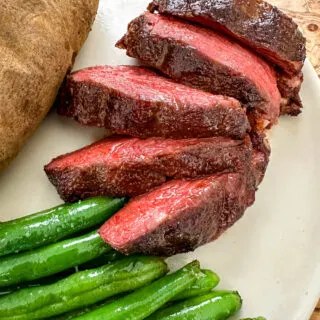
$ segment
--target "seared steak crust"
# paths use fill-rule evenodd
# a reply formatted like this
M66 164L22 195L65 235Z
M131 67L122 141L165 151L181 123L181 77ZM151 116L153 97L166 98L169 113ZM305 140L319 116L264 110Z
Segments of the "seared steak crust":
M252 157L251 164L256 181L256 186L258 186L262 181L264 177L269 161L271 151L269 143L267 138L264 132L252 131L250 134L250 136L253 148L253 155Z
M287 114L292 116L296 116L301 113L302 106L302 102L299 95L300 90L303 79L303 75L301 71L298 75L288 75L282 72L278 72L278 86L281 96L281 114L283 115Z
M252 156L251 138L247 137L243 140L235 140L216 137L218 138L189 139L175 140L169 139L153 138L142 140L135 138L107 138L81 149L54 159L44 168L46 173L63 200L70 202L98 195L117 196L133 196L142 194L164 183L169 179L189 178L221 172L232 172L237 171L242 172L250 161Z
M214 0L210 1L204 0L154 0L147 8L152 12L157 12L174 16L196 22L200 24L225 33L233 37L277 66L278 72L278 87L282 97L281 102L281 114L287 114L295 116L301 112L302 104L299 95L300 87L303 79L301 71L306 55L306 40L300 32L296 23L289 17L277 8L266 2L253 0Z
M157 136L171 138L188 138L222 136L243 139L250 127L247 117L239 102L235 99L223 96L217 96L179 84L156 73L144 67L128 66L98 66L80 70L68 76L62 91L60 104L58 112L62 115L70 117L84 125L104 127L115 133L129 135L142 138Z
M194 21L206 26L221 30L236 38L247 45L272 62L280 67L288 73L295 74L301 70L306 56L306 40L298 29L297 24L289 17L277 8L264 1L250 0L174 0L155 0L148 6L151 12L157 11L163 13L177 16L189 20Z
M126 49L129 56L135 57L148 64L160 70L177 81L199 89L213 93L231 96L241 101L249 110L256 121L265 120L272 124L276 123L279 114L280 102L280 95L277 87L275 71L263 60L245 48L212 30L206 29L175 18L162 16L149 13L145 13L132 21L129 25L127 34L117 43L118 47Z
M125 254L139 253L165 256L169 256L179 253L191 251L202 245L215 239L238 220L243 214L246 208L254 202L255 186L254 180L249 175L241 173L228 173L191 180L173 180L146 194L132 199L128 204L102 226L99 232L103 239L115 249Z

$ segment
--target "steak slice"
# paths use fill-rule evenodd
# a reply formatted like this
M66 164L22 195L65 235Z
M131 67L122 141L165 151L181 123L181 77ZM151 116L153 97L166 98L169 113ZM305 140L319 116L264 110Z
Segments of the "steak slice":
M289 17L277 8L266 2L261 0L210 0L155 0L150 4L148 9L152 12L156 11L193 21L208 27L223 31L239 40L275 64L288 73L294 75L300 71L303 65L306 55L306 40L298 28L297 24Z
M179 82L215 94L222 94L234 97L239 100L250 110L251 117L259 128L267 120L270 125L276 123L279 115L280 105L280 96L277 86L277 81L275 71L269 64L249 50L232 41L227 37L216 32L172 17L168 17L147 12L135 19L129 24L127 34L117 43L118 47L126 49L129 56L138 58L143 62L160 70Z
M115 138L107 138L74 152L58 157L45 166L45 171L49 179L53 183L62 199L69 202L100 195L115 196L135 196L146 192L164 183L169 179L189 178L221 172L243 171L246 165L251 161L252 153L251 138L247 137L243 140L235 140L218 137L210 138L177 140L157 138L142 139L117 137Z
M254 0L214 0L210 1L204 0L154 0L147 8L152 12L157 12L170 15L189 20L225 33L257 52L257 53L278 66L278 87L282 97L281 104L281 114L298 115L301 111L302 106L299 94L302 81L301 71L306 55L306 40L298 28L298 25L289 17L277 8L266 2Z
M102 238L115 249L125 254L139 253L164 256L168 256L193 250L199 246L214 240L242 216L246 208L253 203L255 194L255 183L246 173L226 173L192 180L173 180L145 194L132 199L129 203L103 225L99 231Z
M61 95L61 101L58 111L61 115L71 117L84 125L104 127L115 133L144 138L155 136L173 138L190 138L220 136L243 139L249 127L249 123L245 113L239 102L232 98L221 96L217 96L176 83L144 67L130 66L97 66L78 71L68 76Z

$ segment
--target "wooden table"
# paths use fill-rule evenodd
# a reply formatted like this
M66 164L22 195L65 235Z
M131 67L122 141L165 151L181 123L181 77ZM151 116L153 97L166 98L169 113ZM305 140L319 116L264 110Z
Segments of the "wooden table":
M310 320L320 320L320 300L319 302Z
M311 62L316 70L320 79L320 0L266 0L279 7L294 19L299 25L301 29L307 40L307 49L308 57ZM320 320L320 300L319 302L310 320Z
M295 20L299 25L301 29L307 40L307 49L308 57L311 62L316 70L319 77L320 77L320 0L266 0L277 6L285 12Z

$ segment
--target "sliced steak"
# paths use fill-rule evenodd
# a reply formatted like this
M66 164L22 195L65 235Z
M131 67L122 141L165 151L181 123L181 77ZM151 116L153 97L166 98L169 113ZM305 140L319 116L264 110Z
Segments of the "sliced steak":
M193 250L199 246L214 240L242 216L246 208L254 202L255 184L245 173L230 173L205 177L194 180L173 180L144 195L134 198L122 209L102 226L99 232L102 238L115 249L125 254L137 253L168 256Z
M302 107L299 92L302 81L300 74L306 55L306 40L298 29L298 25L289 17L277 8L266 2L254 0L214 0L210 1L204 0L154 0L147 8L152 12L157 12L174 16L192 21L216 30L223 32L236 39L276 65L278 70L278 87L282 96L281 105L281 114L286 114L295 115L299 114Z
M277 122L280 106L280 96L277 86L277 81L275 71L269 64L249 50L232 41L227 37L212 30L201 27L176 18L163 16L158 14L144 13L129 24L127 34L117 43L118 47L126 49L129 56L138 58L143 62L160 70L174 79L184 84L216 94L223 94L234 97L241 101L251 111L251 117L259 128L265 119L271 125Z
M243 171L252 156L251 138L247 137L243 140L235 140L217 137L213 138L175 140L170 139L154 138L143 140L135 138L123 138L107 138L77 151L58 157L45 166L45 173L56 188L62 199L68 202L99 195L118 196L132 196L144 193L164 183L169 179L189 178L221 172Z
M306 40L300 32L296 23L289 17L277 8L266 2L261 0L210 0L154 0L149 6L149 10L153 12L156 11L193 21L208 27L223 31L239 40L290 74L296 74L301 70L306 56Z
M97 66L78 71L68 76L61 95L61 101L58 111L61 115L71 117L84 125L104 127L115 133L129 135L142 138L156 136L174 138L188 138L222 136L242 139L249 128L249 123L245 113L238 101L232 98L214 95L179 84L156 73L144 67L128 66Z

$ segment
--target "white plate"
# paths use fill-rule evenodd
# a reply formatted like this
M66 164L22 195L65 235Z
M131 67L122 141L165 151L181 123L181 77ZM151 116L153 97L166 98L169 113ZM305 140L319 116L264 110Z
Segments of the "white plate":
M308 60L304 69L305 79L301 94L304 106L303 114L296 118L287 117L281 119L278 126L271 131L272 157L266 176L256 196L256 202L239 222L216 241L200 248L193 253L174 257L169 260L175 265L179 265L188 260L198 258L204 267L215 269L222 278L220 287L238 289L244 300L241 316L251 316L264 315L270 320L304 320L308 319L320 295L320 272L319 268L320 254L320 224L319 173L320 155L319 149L320 133L319 125L320 115L320 82ZM11 166L0 176L0 201L1 205L0 220L8 220L55 205L60 202L55 190L48 181L43 171L43 165L49 162L53 157L78 148L95 140L104 134L103 130L82 127L67 119L62 118L51 112L33 137ZM127 23L146 8L149 0L121 0L113 1L101 0L99 12L91 33L76 62L75 68L101 64L126 64L135 62L113 46L125 32Z

